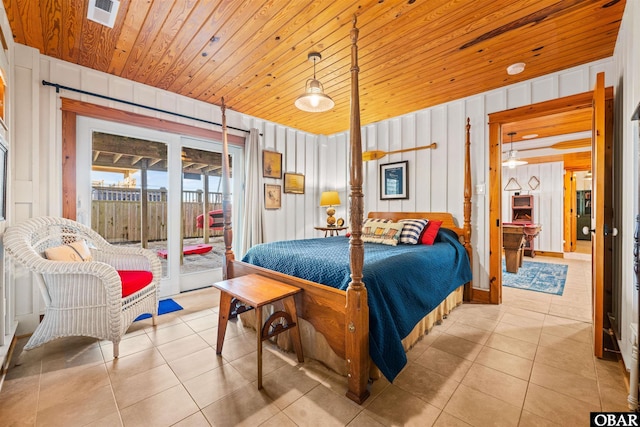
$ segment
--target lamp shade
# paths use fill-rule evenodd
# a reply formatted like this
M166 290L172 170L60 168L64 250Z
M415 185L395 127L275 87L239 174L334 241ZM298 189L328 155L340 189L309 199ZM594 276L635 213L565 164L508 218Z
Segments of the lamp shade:
M528 162L523 160L517 159L516 155L516 151L509 151L508 159L502 163L502 166L507 167L511 169L516 168L514 167L524 165L528 164Z
M321 207L326 206L333 206L340 205L340 200L339 195L337 191L324 191L321 196L320 205Z
M513 136L516 135L516 132L511 132L507 134L511 137L511 146L509 151L507 160L502 163L502 166L511 169L516 168L514 167L528 164L528 162L517 158L516 155L517 152L513 150Z
M329 96L324 93L322 84L316 78L307 80L304 94L298 97L295 102L296 107L303 111L310 112L324 112L329 110L334 107L335 103Z
M319 52L310 52L308 55L308 60L313 61L313 78L307 80L305 87L305 93L297 98L295 102L295 106L302 111L311 112L324 112L333 108L335 104L333 100L329 96L324 93L324 89L320 81L316 79L316 62L322 58Z

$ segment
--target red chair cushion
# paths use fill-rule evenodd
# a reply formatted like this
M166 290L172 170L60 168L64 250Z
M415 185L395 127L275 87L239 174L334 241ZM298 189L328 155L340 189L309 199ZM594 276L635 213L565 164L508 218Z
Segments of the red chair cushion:
M148 271L136 271L125 270L121 271L117 271L121 279L122 285L122 296L123 298L133 294L151 283L153 279L152 273Z

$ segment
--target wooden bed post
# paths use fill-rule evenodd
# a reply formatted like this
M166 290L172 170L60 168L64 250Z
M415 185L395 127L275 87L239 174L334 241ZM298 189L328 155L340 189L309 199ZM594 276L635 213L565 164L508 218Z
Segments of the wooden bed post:
M222 119L223 147L222 159L222 185L223 197L222 201L223 219L223 235L225 246L225 261L223 264L223 280L230 278L230 273L233 274L229 270L233 268L232 263L234 259L234 254L232 250L232 201L230 191L230 173L228 147L228 139L226 121L226 108L223 96L221 103ZM205 216L203 217L203 221L208 221L208 212L205 212Z
M465 153L465 169L464 192L464 221L463 225L464 233L464 246L468 254L472 270L473 268L473 263L471 241L471 208L472 186L470 152L470 118L467 118L466 130ZM465 285L464 296L464 300L471 301L472 297L472 281Z
M345 353L347 362L348 374L348 386L347 397L360 404L370 395L367 388L369 377L369 313L366 288L362 280L362 274L364 258L364 245L361 237L362 233L363 212L362 171L363 167L359 104L357 42L358 36L357 19L354 14L351 35L351 108L350 141L351 158L350 173L351 200L350 221L351 228L350 249L350 259L351 281L346 291Z

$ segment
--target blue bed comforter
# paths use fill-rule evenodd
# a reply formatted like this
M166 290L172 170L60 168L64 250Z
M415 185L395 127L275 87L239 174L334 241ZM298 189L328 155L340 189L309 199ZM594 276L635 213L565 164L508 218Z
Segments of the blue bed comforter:
M406 364L407 359L401 342L422 318L440 304L454 289L471 280L472 275L468 257L464 248L458 241L455 233L446 229L440 229L434 245L404 245L392 246L369 243L364 244L364 257L363 280L367 288L370 317L370 356L388 380L392 381ZM275 242L253 246L244 257L242 261L255 265L343 290L347 289L350 279L349 252L349 239L341 236L336 237Z

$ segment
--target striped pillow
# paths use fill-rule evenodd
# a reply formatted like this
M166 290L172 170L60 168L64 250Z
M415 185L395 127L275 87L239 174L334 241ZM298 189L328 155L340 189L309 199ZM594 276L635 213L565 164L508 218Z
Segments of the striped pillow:
M367 222L372 223L387 223L394 222L390 219L382 218L367 218L365 221L365 225Z
M404 219L397 221L403 224L403 226L399 241L401 243L414 245L419 243L421 234L428 223L428 220L424 219Z

